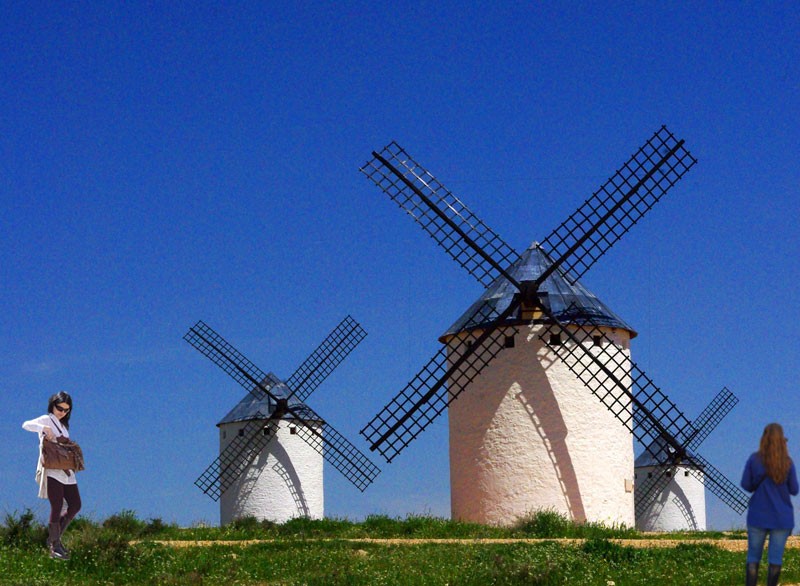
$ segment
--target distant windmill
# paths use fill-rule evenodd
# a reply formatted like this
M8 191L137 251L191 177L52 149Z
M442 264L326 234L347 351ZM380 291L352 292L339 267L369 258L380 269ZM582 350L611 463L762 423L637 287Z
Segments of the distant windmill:
M248 394L220 422L220 455L194 483L214 500L220 500L221 523L225 524L239 517L250 516L280 522L299 516L318 518L323 517L323 458L331 464L362 492L375 478L380 471L367 457L304 402L367 334L359 324L348 315L285 382L262 371L201 320L191 328L183 338L210 359L247 390Z
M454 518L508 525L532 509L557 509L574 519L634 524L632 434L645 445L664 440L668 449L658 452L659 461L693 463L692 471L711 491L739 513L747 507L746 495L698 454L689 452L691 438L698 434L691 423L630 358L628 340L636 334L577 280L697 162L678 140L663 126L581 207L541 243L519 255L395 142L390 144L360 169L488 290L441 338L445 345L395 398L361 430L373 450L379 451L389 463L449 405L450 428L451 501Z
M696 476L702 476L703 470L691 470L696 464L690 460L684 462L671 457L671 447L664 438L659 438L650 444L635 460L635 490L636 528L642 531L702 531L706 529L705 501L705 485L697 480ZM695 451L739 401L727 388L723 388L692 424L696 433L687 442L687 450ZM634 419L638 424L639 413L634 411Z

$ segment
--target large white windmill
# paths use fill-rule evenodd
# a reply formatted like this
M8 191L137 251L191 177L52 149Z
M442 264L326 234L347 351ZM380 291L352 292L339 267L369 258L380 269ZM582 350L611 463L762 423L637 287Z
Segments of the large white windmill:
M508 526L534 510L555 510L574 520L634 526L633 440L630 431L620 424L613 413L597 400L587 400L585 384L561 361L555 358L551 345L566 341L541 337L548 327L532 314L503 339L504 349L464 390L459 399L449 405L451 505L453 519ZM629 340L637 334L582 284L569 281L564 274L554 270L539 289L546 294L551 312L561 313L571 306L581 306L584 315L593 315L598 329L591 345L613 342L625 357L629 357ZM441 338L449 350L449 363L457 359L462 340L470 338L480 324L467 325L474 311L490 299L500 311L512 301L513 292L502 280L491 287ZM508 271L519 281L534 280L553 263L535 242ZM626 375L619 369L620 379Z
M443 337L445 344L411 381L360 432L389 463L434 420L449 407L451 458L451 497L454 517L501 524L514 523L520 515L544 508L560 510L572 519L634 524L633 437L648 447L659 437L668 446L655 455L664 467L692 463L690 470L712 492L740 514L747 506L747 496L693 449L698 432L675 405L630 358L628 341L635 333L578 282L580 278L618 240L697 162L683 145L663 126L594 194L540 244L519 255L395 142L388 145L362 168L362 172L408 213L444 250L486 288L486 292Z

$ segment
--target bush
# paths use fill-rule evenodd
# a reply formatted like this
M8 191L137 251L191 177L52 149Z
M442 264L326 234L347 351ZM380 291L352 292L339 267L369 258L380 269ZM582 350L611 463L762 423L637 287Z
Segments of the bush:
M6 514L4 524L0 529L0 541L5 545L18 548L39 548L45 545L48 533L48 528L35 520L35 514L29 509L27 509L16 518L15 514Z
M523 517L514 525L514 529L526 535L539 538L555 538L571 536L575 533L574 524L570 521L562 514L554 510L541 510Z
M137 518L135 512L130 510L123 510L122 512L110 516L102 523L102 527L120 535L126 536L130 538L136 537L142 534L145 528L145 523Z
M537 511L521 518L512 528L513 532L524 536L549 539L554 538L584 538L591 539L614 538L635 538L640 535L635 529L622 526L607 526L601 523L579 523L570 520L563 514L551 509Z

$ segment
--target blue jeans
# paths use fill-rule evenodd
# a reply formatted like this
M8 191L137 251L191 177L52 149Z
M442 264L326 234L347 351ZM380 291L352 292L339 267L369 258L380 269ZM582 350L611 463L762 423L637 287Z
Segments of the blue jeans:
M762 559L764 544L768 534L769 535L768 556L768 563L775 565L782 565L782 558L786 541L791 533L792 529L764 529L747 525L748 541L747 563L758 563Z

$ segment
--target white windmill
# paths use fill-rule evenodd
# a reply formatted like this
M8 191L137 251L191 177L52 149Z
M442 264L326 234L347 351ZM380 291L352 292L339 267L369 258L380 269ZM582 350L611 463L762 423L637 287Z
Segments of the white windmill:
M629 339L636 334L578 282L581 277L623 235L697 162L679 141L663 126L591 197L540 244L518 254L396 143L391 143L364 165L362 171L405 211L464 268L486 288L486 292L443 337L444 345L400 393L361 430L373 450L380 452L389 463L437 417L449 407L452 505L454 517L501 524L513 523L522 514L546 507L562 511L572 519L634 524L633 437L649 447L656 438L663 438L670 450L658 455L659 461L670 464L691 462L710 491L740 513L747 507L747 496L696 452L689 452L697 432L674 404L629 357Z
M600 401L587 400L586 387L564 363L556 359L550 346L567 340L540 338L547 328L540 313L516 324L517 333L503 340L505 348L449 407L451 504L453 519L508 526L534 510L555 510L571 520L634 526L633 473L633 436ZM547 295L550 311L559 314L571 306L581 306L584 316L593 316L597 329L592 345L613 342L627 358L634 331L579 282L571 283L564 275L554 270L538 289ZM453 363L464 340L482 325L466 326L475 310L491 299L500 312L512 301L513 291L502 281L487 289L478 301L441 338L453 352L447 358ZM532 245L508 271L519 282L534 280L553 263L537 244Z
M360 342L367 333L348 315L285 382L262 371L202 321L190 328L184 339L210 359L250 393L219 422L220 454L194 483L214 500L220 500L221 523L225 524L237 518L248 516L278 522L301 516L319 518L323 516L323 459L332 465L362 492L380 472L367 457L304 402L307 398Z
M248 393L218 424L220 439L220 455L235 449L238 443L246 441L253 453L257 445L260 449L254 459L235 479L225 477L236 470L235 466L222 471L223 483L231 485L220 496L220 522L223 526L238 518L252 517L282 523L296 517L319 519L324 517L323 456L297 433L298 425L310 426L316 434L324 435L324 422L309 417L300 423L288 411L282 418L274 418L271 425L265 426L264 421L274 414L279 407L265 394L260 400ZM288 388L281 383L271 387L271 392L280 397L289 396ZM294 408L303 409L300 401L289 401ZM262 438L271 441L257 441Z
M691 451L696 449L739 401L727 388L723 388L697 418L692 423L692 433L686 443L690 458L685 459L670 457L673 448L662 438L656 438L636 459L634 465L636 521L636 528L642 531L706 531L705 470L691 458Z

